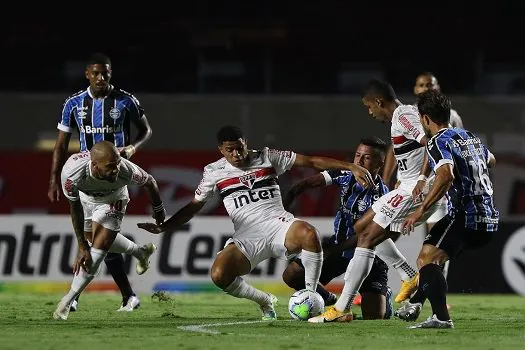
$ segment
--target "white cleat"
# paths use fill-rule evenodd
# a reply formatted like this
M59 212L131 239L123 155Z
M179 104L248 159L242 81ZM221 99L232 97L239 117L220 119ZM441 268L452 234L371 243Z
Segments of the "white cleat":
M78 302L79 301L75 300L71 303L70 310L70 312L73 312L77 311L78 307Z
M144 254L142 258L137 261L136 267L136 271L138 275L141 275L145 273L149 268L149 259L154 252L155 252L157 248L153 243L149 243L139 248L144 251L143 252Z
M71 306L69 302L68 304L63 298L59 303L56 309L53 314L53 319L58 320L62 320L64 321L68 319L68 317L70 310Z
M448 320L444 321L440 320L435 316L437 315L432 315L426 320L420 323L407 327L409 329L430 328L432 328L453 329L454 325L452 320Z
M140 307L140 300L135 296L131 296L128 300L126 304L121 306L118 310L117 308L117 312L131 312Z
M270 302L269 304L264 306L260 306L260 309L262 313L262 320L267 321L273 321L277 320L277 316L275 310L275 304L277 303L278 299L273 295L269 293L268 294L270 298Z

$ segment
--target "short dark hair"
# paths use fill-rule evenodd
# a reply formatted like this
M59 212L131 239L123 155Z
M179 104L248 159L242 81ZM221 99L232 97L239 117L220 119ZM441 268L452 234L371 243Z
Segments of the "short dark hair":
M87 63L88 67L90 65L99 64L110 65L111 67L111 62L110 58L106 55L102 53L93 53L89 58Z
M372 136L368 136L370 137L365 137L360 140L360 144L361 144L372 147L374 151L378 153L382 156L386 155L386 153L388 149L388 145L385 141L378 137Z
M240 128L230 125L226 125L222 127L221 127L217 133L217 141L220 146L223 142L233 141L237 141L239 138L244 139L244 135Z
M416 102L420 115L427 115L435 123L439 125L445 125L449 124L450 118L451 101L447 96L442 93L435 90L430 90L418 95L416 99Z
M363 90L362 94L362 98L366 98L366 99L379 97L387 101L395 101L397 98L396 94L392 86L387 82L375 78L370 80Z

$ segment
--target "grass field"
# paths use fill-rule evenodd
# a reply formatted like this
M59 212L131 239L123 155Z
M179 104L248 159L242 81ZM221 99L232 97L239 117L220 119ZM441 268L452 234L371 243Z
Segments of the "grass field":
M53 321L50 317L61 295L28 295L0 294L0 349L54 349L58 350L75 349L97 350L102 349L126 350L131 349L289 349L453 349L525 349L525 298L517 296L503 296L453 295L448 298L456 328L452 330L406 330L407 323L396 319L377 321L356 321L346 324L312 324L290 320L286 306L288 297L282 296L278 305L279 321L238 324L230 323L259 321L258 309L253 303L222 294L172 295L161 295L161 298L141 295L142 308L132 313L115 313L120 298L112 294L86 294L82 295L79 312L71 313L68 322ZM430 314L429 305L425 305L421 320ZM219 324L211 326L200 327L204 324ZM354 312L359 314L359 309L354 307Z

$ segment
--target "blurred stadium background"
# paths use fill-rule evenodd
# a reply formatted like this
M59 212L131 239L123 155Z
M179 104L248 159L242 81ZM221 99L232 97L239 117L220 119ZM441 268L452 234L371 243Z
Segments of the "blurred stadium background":
M429 70L438 77L442 90L450 96L466 127L483 137L498 159L498 167L491 172L502 223L497 239L488 248L462 257L450 265L449 292L525 294L525 54L517 42L523 23L523 5L503 2L473 9L462 4L407 8L358 6L349 1L297 2L219 2L195 1L185 7L175 3L173 10L157 8L154 16L145 10L140 16L101 7L53 17L24 14L2 19L0 101L2 129L0 144L0 292L65 292L71 279L70 264L76 249L66 203L50 204L46 196L56 126L65 98L88 85L83 75L86 56L98 50L109 55L113 63L113 84L135 94L145 109L153 130L153 137L132 159L157 178L169 215L191 199L205 164L219 157L213 135L222 124L233 123L244 129L252 148L267 146L348 159L361 136L375 135L388 139L389 127L369 119L358 95L363 84L373 76L389 80L405 103L413 102L412 90L416 75ZM160 245L151 270L143 276L130 275L134 289L145 294L157 290L180 291L219 291L209 284L208 270L215 255L233 228L218 200L209 204L203 213L173 236L151 236L136 229L135 223L150 217L145 194L134 189L123 228L125 233L140 243L152 240ZM293 208L298 216L311 218L325 236L330 234L338 195L335 189L305 193ZM252 273L250 280L271 290L282 291L281 273L284 262L269 260ZM414 261L425 233L421 231L400 240L401 249ZM91 290L117 290L111 278L105 273L92 285ZM308 172L295 170L280 179L283 190ZM395 290L400 282L392 274L391 283ZM79 145L71 142L71 152Z

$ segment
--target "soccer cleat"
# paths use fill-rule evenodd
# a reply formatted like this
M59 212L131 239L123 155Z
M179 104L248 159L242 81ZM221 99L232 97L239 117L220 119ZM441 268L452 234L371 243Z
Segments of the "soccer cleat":
M410 326L406 327L409 329L430 328L453 329L454 325L452 320L448 320L444 321L440 320L435 316L437 315L432 315L426 320L420 323Z
M149 268L149 259L152 254L156 251L157 247L152 243L148 243L138 249L144 250L143 251L143 257L137 261L136 267L136 271L138 275L141 275L145 273Z
M387 287L386 300L386 304L385 319L389 319L392 317L393 313L393 292L391 288L389 287Z
M395 311L394 315L400 319L407 321L416 321L419 316L421 312L422 308L422 304L420 303L410 303L408 300L407 302L403 304L400 308Z
M318 316L308 319L308 322L315 323L341 322L351 322L353 319L353 315L350 310L350 312L343 312L336 309L333 306L328 308L325 312Z
M402 282L400 290L395 298L395 302L398 303L402 302L411 297L412 294L417 290L419 281L419 273L417 273L413 278L407 281L402 281Z
M330 291L329 296L325 302L325 306L330 306L334 305L337 301L337 297L333 292L332 294Z
M135 295L131 295L127 300L123 300L123 302L121 306L117 311L118 312L131 312L140 307L140 301Z
M362 298L361 294L357 294L354 299L352 304L358 306L360 306L362 301Z
M277 320L277 316L275 310L275 304L277 303L278 299L273 295L269 293L268 293L270 300L269 304L263 306L259 306L262 313L262 320L265 321L273 321Z
M70 312L73 312L77 311L78 307L78 302L79 301L75 300L71 303L70 310Z
M56 309L53 314L53 318L56 320L67 320L70 310L71 304L66 301L64 297L59 303Z

